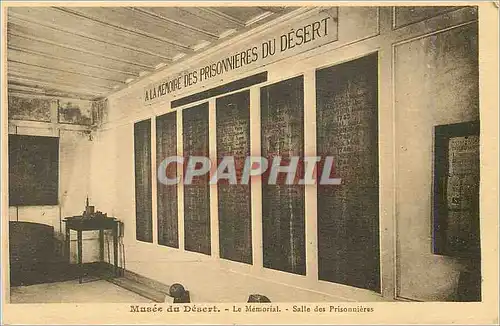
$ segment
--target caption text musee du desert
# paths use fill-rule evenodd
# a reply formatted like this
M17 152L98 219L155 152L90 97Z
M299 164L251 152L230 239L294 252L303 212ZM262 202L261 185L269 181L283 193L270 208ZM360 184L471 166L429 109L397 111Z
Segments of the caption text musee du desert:
M354 306L350 305L328 304L311 304L289 305L267 304L249 304L227 305L181 304L164 304L142 305L130 305L129 312L134 313L222 313L279 313L283 312L298 313L369 313L374 312L374 308L364 305L358 305Z

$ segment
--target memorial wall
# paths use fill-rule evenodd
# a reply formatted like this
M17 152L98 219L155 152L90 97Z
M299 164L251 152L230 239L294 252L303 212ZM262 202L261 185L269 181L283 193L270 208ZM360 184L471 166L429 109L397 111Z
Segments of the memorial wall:
M138 241L153 242L152 217L152 187L151 164L151 120L148 119L143 121L135 123L134 127L135 175L135 191L136 213L136 236Z
M250 97L249 90L216 99L216 108L217 166L226 157L232 156L234 159L237 184L232 184L226 179L219 180L218 186L218 204L220 258L252 264L251 197L251 183L242 184L241 179L246 157L250 155Z
M158 244L164 245L175 248L179 248L178 233L178 219L177 190L178 184L166 184L158 183L157 190L157 198ZM176 113L168 113L156 118L156 167L158 168L166 157L177 156L177 134ZM166 176L169 178L176 178L178 165L174 164L169 164L166 168Z
M184 184L184 224L185 246L185 250L211 255L210 211L209 174L205 174L201 176L194 176L191 184ZM208 103L204 103L199 105L183 110L183 152L185 163L192 156L209 157Z
M262 184L262 219L264 267L304 275L306 271L305 260L305 231L304 186L296 183L292 184L286 184L283 174L278 176L276 184L269 183L269 174L264 174ZM261 88L261 136L262 156L272 162L274 157L281 156L281 165L289 165L291 156L304 157L304 110L303 77L300 76ZM303 177L298 170L296 176Z
M156 168L165 157L174 155L211 157L219 163L224 156L233 155L239 181L243 158L251 153L271 160L276 156L283 157L282 166L289 165L291 156L333 156L334 168L330 176L343 179L340 185L316 185L284 184L285 174L280 173L276 184L268 184L268 173L246 185L219 182L216 187L209 185L209 175L195 177L192 184L164 185L157 181L151 185L157 224L152 229L151 208L145 187L149 172L139 167L137 186L145 189L133 204L129 182L120 178L134 170L127 158L135 152L129 146L117 154L115 180L120 186L109 197L109 206L127 223L137 220L137 236L126 226L124 238L130 270L167 283L173 279L182 279L192 292L204 299L239 300L255 290L272 294L273 300L296 301L295 292L304 300L350 300L373 301L397 297L413 300L456 301L460 274L469 268L463 259L433 252L433 198L434 130L435 126L479 120L477 38L477 9L470 7L445 8L441 11L362 7L341 9L302 16L237 42L131 87L110 97L109 123L103 133L112 146L131 137L129 125L148 118L156 120L156 131L149 143L156 148ZM479 178L477 168L464 169L459 160L479 154L461 143L478 142L472 139L451 141L452 178L448 180L450 210L464 211L445 232L445 237L458 243L465 231L477 228L477 224L465 220L469 211L464 185L476 192L477 184L466 185L466 180ZM278 41L294 27L317 22L324 32L316 41L263 58L261 50L269 39ZM249 48L244 65L189 84L190 72L211 74L211 65ZM253 84L221 93L208 92L255 75L266 76ZM179 174L181 165L170 164L168 173ZM251 60L253 45L259 46L258 61ZM168 90L177 77L182 87ZM144 242L154 233L158 235L152 245ZM147 138L147 129L135 132ZM136 156L142 153L136 145Z
M479 182L480 178L479 149L479 135L470 135L454 137L449 140L449 147L448 156L449 164L448 171L446 199L448 213L445 234L447 246L445 253L460 257L472 257L477 258L481 256L480 250L479 213Z
M377 72L378 62L377 53L335 66L316 71L317 131L317 154L322 157L333 156L335 165L334 176L342 179L342 185L337 187L329 185L318 185L318 249L319 279L379 291L380 287L380 270L378 179L378 83Z

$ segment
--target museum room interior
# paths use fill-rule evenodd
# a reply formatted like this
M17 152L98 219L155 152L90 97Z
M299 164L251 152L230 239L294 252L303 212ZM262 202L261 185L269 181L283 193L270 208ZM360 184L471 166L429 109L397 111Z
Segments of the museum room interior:
M481 243L479 223L480 127L477 7L411 7L329 6L301 7L292 5L223 7L13 6L6 8L6 46L8 123L8 171L8 215L3 213L9 237L7 303L76 302L269 302L481 301ZM282 159L280 168L294 164L292 157L334 158L331 174L339 184L286 182L281 178L273 183L269 174L255 172L246 158ZM236 183L210 180L225 157L234 159ZM208 166L191 158L209 158ZM300 165L297 176L305 176L304 166Z

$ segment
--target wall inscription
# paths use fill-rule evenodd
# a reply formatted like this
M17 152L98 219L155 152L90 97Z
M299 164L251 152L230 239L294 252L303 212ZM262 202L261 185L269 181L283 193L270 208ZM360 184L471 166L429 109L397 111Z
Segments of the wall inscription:
M343 179L340 186L318 185L318 247L319 279L379 291L380 285L379 265L378 202L378 182L377 71L377 54L369 56L335 66L319 70L316 74L317 108L317 154L322 157L334 156L335 176Z
M235 161L237 184L229 184L228 180L222 180L218 181L219 232L220 254L221 258L247 263L252 263L251 205L250 198L250 192L251 184L240 184L245 160L250 154L250 95L248 90L217 99L216 107L217 121L217 156L219 164L225 156L233 156Z
M265 173L262 180L262 204L263 244L264 267L298 274L305 275L305 225L304 186L296 184L285 184L284 179L279 177L276 184L267 184L269 175ZM261 88L261 136L262 156L272 162L274 156L282 156L282 165L288 165L287 161L293 156L304 157L304 108L303 77L301 76ZM297 174L299 178L304 177L298 170Z
M479 156L480 151L479 122L467 122L455 124L436 126L435 131L435 159L434 230L434 253L462 257L476 258L480 256L479 200L480 167Z
M136 217L136 236L137 240L147 242L152 242L153 238L152 227L152 194L151 155L151 120L149 119L134 123L134 149L135 171L135 195Z
M211 235L210 228L209 173L199 176L195 176L190 184L184 184L184 218L185 250L192 251L211 255ZM182 111L183 117L183 141L184 161L187 162L190 156L198 156L209 157L208 109L208 103L204 103Z
M158 244L178 248L178 223L177 190L177 184L171 184L167 185L157 182L157 209L158 231ZM156 163L158 167L165 158L177 155L177 134L176 113L172 112L156 118L157 147L156 154ZM166 175L170 178L176 178L177 172L177 164L169 164L167 168Z
M192 68L169 77L159 82L153 83L144 88L143 103L150 104L181 93L191 87L204 84L216 78L223 78L227 75L234 74L240 74L245 71L280 60L337 40L337 21L338 17L337 8L324 8L301 20L286 24L274 32L261 36L255 37L241 43L237 50L232 51L225 57L212 57Z

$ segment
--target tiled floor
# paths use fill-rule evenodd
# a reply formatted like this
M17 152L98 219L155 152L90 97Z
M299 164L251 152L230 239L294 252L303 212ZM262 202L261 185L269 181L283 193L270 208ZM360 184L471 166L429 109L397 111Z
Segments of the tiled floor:
M12 287L10 302L13 303L139 303L152 302L152 301L137 294L110 283L104 280L100 280L79 284L77 279L72 281L49 283L26 286Z

